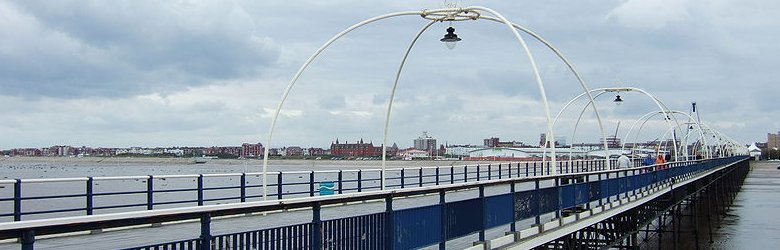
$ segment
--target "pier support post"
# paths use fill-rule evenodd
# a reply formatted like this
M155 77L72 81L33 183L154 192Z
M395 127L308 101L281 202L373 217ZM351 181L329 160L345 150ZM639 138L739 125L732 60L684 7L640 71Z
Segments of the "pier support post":
M199 246L198 250L210 250L211 248L211 240L212 238L210 230L211 216L209 213L205 213L201 215L200 222L201 230Z
M33 250L34 248L35 236L35 232L32 230L27 230L22 233L21 238L21 249L24 250Z
M312 227L313 227L312 249L322 249L322 232L321 209L321 204L318 202L314 204L312 211L313 211Z

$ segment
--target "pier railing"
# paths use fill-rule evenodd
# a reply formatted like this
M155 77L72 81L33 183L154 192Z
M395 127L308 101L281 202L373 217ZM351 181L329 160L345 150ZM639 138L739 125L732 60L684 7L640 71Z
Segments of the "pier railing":
M0 180L0 185L6 190L0 190L0 221L16 221L66 216L89 215L188 206L256 201L263 200L262 187L262 173L222 173L214 174L158 175L29 179ZM535 161L470 165L405 168L394 168L386 170L386 188L392 189L472 182L477 181L546 175L550 173L550 162ZM335 194L380 190L381 170L377 169L268 172L268 200L319 196L321 184L328 183ZM557 173L578 173L604 170L607 166L603 160L587 160L561 161L557 164ZM640 166L637 159L633 165Z
M632 195L702 174L717 168L722 168L747 159L742 156L670 163L663 165L567 174L518 177L391 190L368 191L336 195L177 208L62 218L0 223L0 239L19 238L22 249L33 249L36 236L43 235L196 219L200 220L200 237L130 248L135 249L389 249L409 249L437 245L442 250L450 240L477 233L479 241L485 241L485 230L501 226L508 226L510 232L517 232L516 224L522 220L534 220L533 224L542 228L549 227L539 219L544 215L559 218L568 211L575 211L579 208L585 209L623 199ZM215 217L300 208L310 209L312 222L217 235L212 234L211 219ZM322 206L368 200L384 200L386 210L382 212L323 220L321 214ZM439 195L439 204L398 209L393 204L395 199L420 195ZM479 190L478 195L467 199L447 200L448 195L468 190ZM500 189L497 194L486 195L485 188Z

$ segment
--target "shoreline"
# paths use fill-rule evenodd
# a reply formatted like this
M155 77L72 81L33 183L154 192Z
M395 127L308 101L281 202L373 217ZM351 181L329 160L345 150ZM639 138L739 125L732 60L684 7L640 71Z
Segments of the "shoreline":
M264 160L258 159L210 159L204 164L195 164L193 158L135 157L31 157L18 156L12 157L0 158L0 165L8 165L19 164L23 165L34 164L97 165L115 165L119 166L128 165L248 165L262 165ZM299 165L306 166L314 164L319 165L340 165L353 167L356 166L381 166L381 160L331 160L327 159L323 160L307 159L270 159L268 164L277 166L281 165L288 166ZM389 167L408 166L455 166L480 164L507 163L504 161L474 161L452 160L415 160L411 161L399 160L390 160L385 162Z

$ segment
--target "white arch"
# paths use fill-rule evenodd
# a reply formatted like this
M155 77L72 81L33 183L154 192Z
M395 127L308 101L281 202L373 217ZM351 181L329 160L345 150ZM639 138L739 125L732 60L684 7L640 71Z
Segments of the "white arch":
M630 92L634 91L639 92L650 98L659 109L660 112L664 112L670 109L661 101L653 95L646 91L642 89L633 87L622 87L620 88L598 88L589 91L592 92ZM565 104L563 108L558 113L553 121L553 127L557 122L557 121L563 112L574 102L587 94L589 95L592 93L581 93ZM608 148L609 147L605 146L605 157L608 157ZM589 105L593 105L593 101L591 99L586 105L585 109ZM667 120L667 124L668 124L670 128L673 127L670 120ZM577 127L582 116L582 112L576 124ZM674 121L679 127L679 123L675 116ZM675 152L675 158L678 158L678 152ZM676 149L677 147L676 142L673 142ZM576 126L575 128L574 133L576 133ZM606 145L606 138L605 143Z
M638 130L634 140L635 142L638 141L639 132L640 132L646 122L651 118L659 114L668 116L670 114L674 115L677 114L681 114L685 116L694 121L694 125L695 123L699 129L700 136L703 138L706 136L702 133L701 124L690 116L690 115L681 111L673 110L669 110L663 113L655 111L647 113L635 121L626 133L624 137L625 139L629 138L631 133L636 126L638 122L642 121L642 123ZM687 148L684 149L682 145L681 147L676 147L677 150L684 150L686 158L688 157ZM707 143L706 139L702 139L705 144ZM622 149L625 149L625 145L623 145ZM686 147L688 142L686 138ZM705 152L709 155L709 151ZM678 123L678 128L680 126Z
M543 103L545 111L549 138L554 138L554 132L552 129L552 121L548 102L541 77L533 55L524 40L519 34L515 26L499 13L491 9L479 6L473 6L465 8L451 8L432 10L398 12L386 14L370 18L351 26L333 37L324 44L301 66L285 89L275 111L269 128L268 135L264 152L263 169L263 195L265 200L267 195L267 165L269 152L273 139L273 134L278 117L282 107L293 87L303 72L318 56L323 51L340 38L352 31L360 27L380 20L398 16L413 15L418 15L430 20L444 20L453 21L466 20L470 19L474 20L478 19L480 15L477 10L488 12L495 16L495 18L506 24L525 51L530 61ZM386 159L386 137L383 144L383 179L384 177L384 162ZM555 145L553 144L551 149L553 154L552 163L555 167ZM577 73L577 77L586 89L584 83ZM386 126L389 124L389 111L387 117ZM567 65L573 70L573 68L567 61ZM552 170L554 174L555 169L553 166ZM541 37L535 36L538 40ZM419 33L424 32L425 28ZM388 110L392 108L389 105ZM382 185L384 188L384 180Z

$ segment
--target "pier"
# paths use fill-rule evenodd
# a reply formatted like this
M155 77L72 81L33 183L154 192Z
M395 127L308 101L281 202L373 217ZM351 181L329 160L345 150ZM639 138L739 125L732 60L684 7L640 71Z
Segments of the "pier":
M198 237L126 248L133 249L405 249L427 247L446 248L464 238L475 239L469 249L488 249L501 248L524 249L539 247L568 249L575 245L596 248L612 246L627 248L634 247L643 232L650 233L671 228L667 224L677 211L689 204L709 202L711 208L721 212L734 195L734 184L744 178L749 166L747 157L736 156L725 158L672 162L662 169L650 166L554 175L526 176L389 190L368 191L336 195L189 207L23 221L0 224L0 239L18 238L21 249L34 249L36 237L49 235L195 220L199 221ZM214 218L281 211L267 216L281 216L287 211L302 211L310 214L311 221L277 227L215 235L211 228ZM323 208L364 201L384 204L384 211L354 216L322 216ZM402 209L393 204L414 197L439 198L432 204L408 204Z

